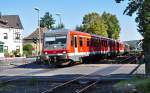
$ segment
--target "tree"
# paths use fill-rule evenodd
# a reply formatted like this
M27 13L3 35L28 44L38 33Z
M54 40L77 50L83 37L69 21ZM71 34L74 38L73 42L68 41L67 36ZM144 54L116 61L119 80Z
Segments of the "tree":
M104 22L101 17L98 13L92 12L94 13L90 13L86 15L83 17L83 21L81 26L77 26L76 29L81 31L93 34L95 34L107 37L108 36L107 33L107 26Z
M24 52L27 56L32 55L32 45L31 44L27 44L23 46L23 50Z
M46 27L48 29L52 29L54 24L55 24L55 21L52 16L49 12L46 12L44 16L42 17L41 18L40 23L40 27Z
M119 22L116 16L109 13L104 12L102 15L102 19L104 20L108 27L107 31L108 37L108 38L117 39L119 38L120 30L121 30L120 27Z
M144 37L143 42L143 47L145 58L145 71L148 76L150 76L150 0L127 0L129 1L128 5L125 10L124 13L125 14L130 15L128 16L132 16L133 13L137 12L136 22L138 23L138 30L143 37ZM123 0L114 0L118 3L120 3L121 1L125 1Z
M78 26L77 24L76 29L78 31L84 31L83 25Z
M54 30L57 29L64 29L65 27L63 23L59 24L57 26L53 28Z

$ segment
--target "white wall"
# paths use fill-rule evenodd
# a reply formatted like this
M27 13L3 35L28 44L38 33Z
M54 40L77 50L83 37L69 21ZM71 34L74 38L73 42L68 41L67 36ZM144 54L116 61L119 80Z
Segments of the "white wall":
M4 53L0 53L0 57L4 57Z
M22 34L21 34L23 30L10 28L0 28L0 41L4 42L4 46L8 46L8 51L9 53L13 51L11 50L16 50L17 46L21 47L20 48L20 51L21 55L23 51L22 48ZM20 32L21 36L20 35L20 40L16 40L15 38L15 34L14 33L16 32ZM4 33L7 33L8 35L8 39L4 39Z

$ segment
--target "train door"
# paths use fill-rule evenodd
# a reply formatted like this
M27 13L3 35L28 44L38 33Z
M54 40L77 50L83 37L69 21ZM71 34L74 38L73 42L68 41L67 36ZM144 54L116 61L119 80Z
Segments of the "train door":
M78 44L77 35L74 35L74 48L75 52L74 50L75 57L78 53Z

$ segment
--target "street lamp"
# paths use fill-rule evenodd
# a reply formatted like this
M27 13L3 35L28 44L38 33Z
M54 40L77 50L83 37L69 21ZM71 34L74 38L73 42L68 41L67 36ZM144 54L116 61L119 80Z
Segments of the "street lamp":
M55 14L59 17L59 22L60 20L59 24L61 25L62 21L61 23L61 14L57 14L59 13Z
M37 11L38 15L38 24L39 36L39 56L41 53L41 38L40 25L40 19L39 15L40 9L36 8L33 8Z

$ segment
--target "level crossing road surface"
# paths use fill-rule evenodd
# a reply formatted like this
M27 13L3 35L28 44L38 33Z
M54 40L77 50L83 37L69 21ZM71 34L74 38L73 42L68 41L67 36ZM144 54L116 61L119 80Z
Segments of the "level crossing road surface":
M128 74L132 72L138 65L139 64L79 64L81 65L70 66L72 67L57 68L39 67L40 68L24 67L16 67L5 70L0 72L0 76L2 77L6 76L4 77L15 76L47 76L64 75L86 75L90 74L95 75L102 75L104 76L114 74ZM145 74L145 68L144 70L145 66L144 64L140 66L133 74Z

